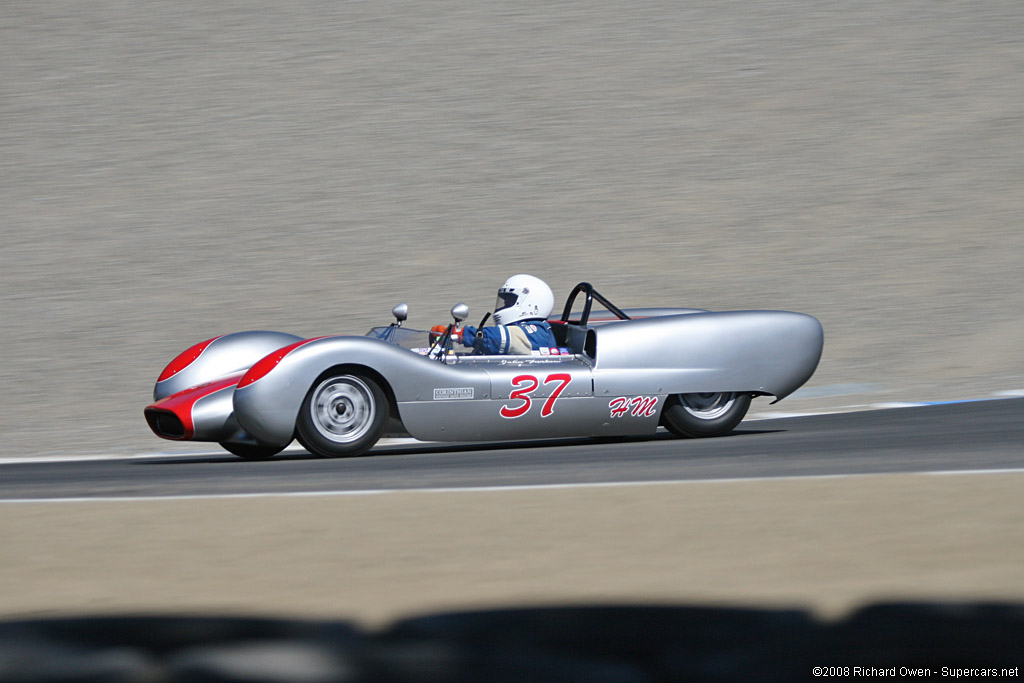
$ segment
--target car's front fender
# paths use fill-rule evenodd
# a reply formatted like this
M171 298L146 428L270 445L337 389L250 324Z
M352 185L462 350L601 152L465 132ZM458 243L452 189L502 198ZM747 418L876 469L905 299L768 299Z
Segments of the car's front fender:
M286 333L269 331L246 331L215 337L188 348L173 359L163 370L154 387L154 401L159 401L184 390L247 369L254 363L272 351L301 340L298 336Z
M365 368L383 379L397 403L430 400L434 387L447 386L472 387L477 396L486 396L490 388L488 374L483 370L446 365L403 348L371 338L358 336L335 336L301 341L270 354L255 364L240 381L233 398L234 410L237 420L244 430L263 443L284 446L292 440L299 410L306 395L313 384L325 371L335 367ZM451 384L457 376L458 384Z

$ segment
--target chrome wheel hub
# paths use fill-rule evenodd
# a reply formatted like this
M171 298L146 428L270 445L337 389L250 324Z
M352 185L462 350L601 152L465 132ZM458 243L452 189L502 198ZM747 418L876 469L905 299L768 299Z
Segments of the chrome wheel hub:
M348 443L357 440L368 433L374 420L376 409L372 393L367 385L357 377L347 376L330 378L321 383L316 389L310 407L314 424L318 432L329 440L340 443Z
M736 395L732 393L695 393L680 395L680 401L684 409L690 414L700 419L707 420L716 419L727 413L735 401Z

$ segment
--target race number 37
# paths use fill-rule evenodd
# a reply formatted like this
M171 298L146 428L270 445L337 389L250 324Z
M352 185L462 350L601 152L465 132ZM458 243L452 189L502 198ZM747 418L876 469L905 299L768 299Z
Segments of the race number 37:
M541 411L541 418L550 416L553 412L555 403L561 394L571 381L571 375L567 373L556 373L548 375L542 383L538 377L531 375L518 375L512 381L513 389L510 394L510 403L503 405L499 411L500 415L505 418L518 418L529 412L533 403L532 393L536 391L542 384L546 386L550 384L556 385L544 402Z

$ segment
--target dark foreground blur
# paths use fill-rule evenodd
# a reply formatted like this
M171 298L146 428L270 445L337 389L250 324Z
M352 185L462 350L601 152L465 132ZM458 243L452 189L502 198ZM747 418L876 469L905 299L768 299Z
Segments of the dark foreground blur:
M1024 604L895 603L870 605L837 622L822 622L802 610L693 607L598 606L531 608L434 614L400 621L373 633L346 621L302 621L253 618L126 616L0 622L0 682L104 681L141 683L192 681L397 681L401 682L512 681L783 681L830 677L891 676L1017 678L1020 673Z

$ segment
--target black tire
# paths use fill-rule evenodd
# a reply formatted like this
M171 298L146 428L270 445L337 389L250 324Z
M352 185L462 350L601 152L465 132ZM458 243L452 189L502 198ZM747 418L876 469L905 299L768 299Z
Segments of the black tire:
M732 431L742 420L750 406L751 398L750 394L726 393L698 393L696 394L681 394L670 397L663 411L662 420L665 427L676 436L697 438L718 436Z
M219 445L229 452L244 459L256 461L269 459L282 451L284 447L258 444L230 443L222 442Z
M298 416L296 436L302 446L316 456L328 458L359 456L369 451L381 436L389 414L387 398L377 382L364 375L335 370L324 374L312 385L303 402Z

